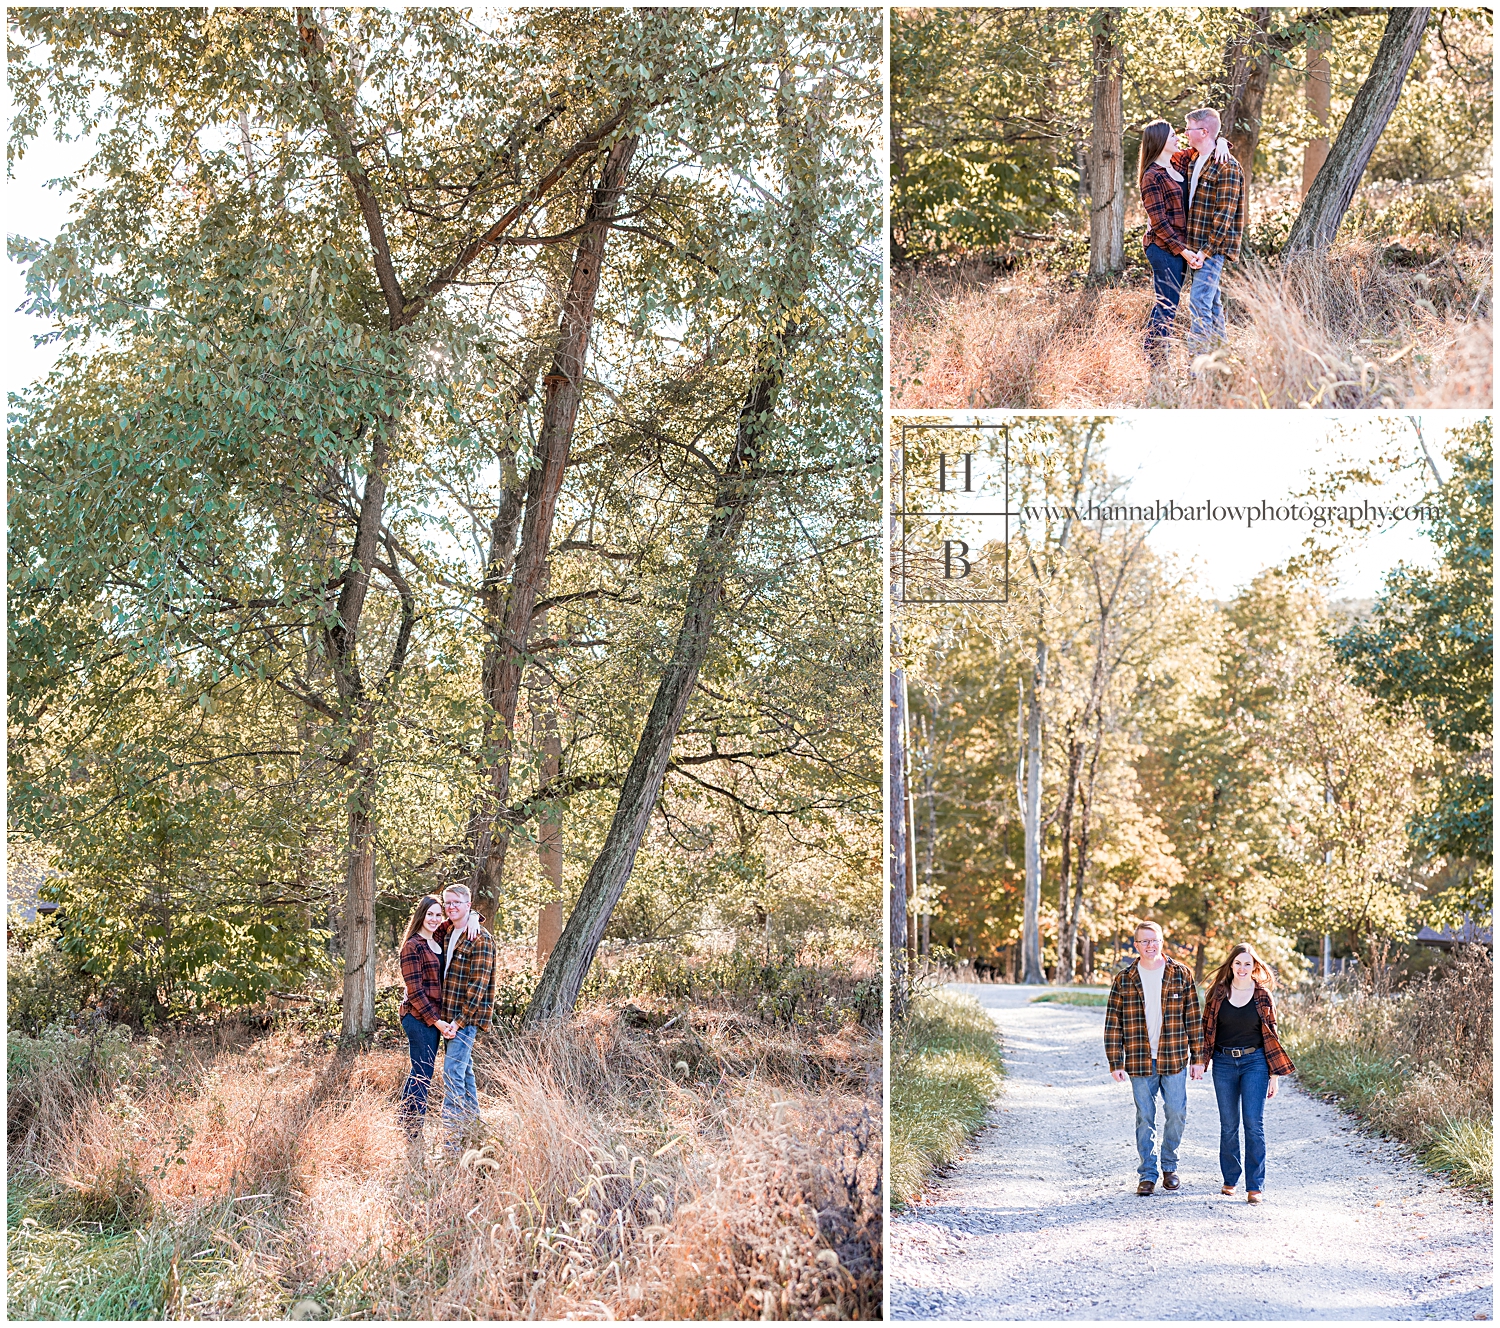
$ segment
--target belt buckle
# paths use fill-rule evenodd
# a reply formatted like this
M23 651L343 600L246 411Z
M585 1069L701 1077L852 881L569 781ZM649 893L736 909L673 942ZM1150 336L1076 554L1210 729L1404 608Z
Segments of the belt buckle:
M1241 1049L1236 1048L1234 1049L1230 1049L1230 1054L1232 1057L1237 1059L1242 1057L1245 1052Z

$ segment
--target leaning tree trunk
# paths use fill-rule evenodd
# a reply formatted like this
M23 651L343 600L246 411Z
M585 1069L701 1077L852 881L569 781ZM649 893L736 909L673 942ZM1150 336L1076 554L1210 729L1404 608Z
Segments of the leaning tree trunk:
M889 949L890 1012L893 1023L904 1017L906 1006L907 973L906 958L909 885L907 878L907 834L904 737L906 726L906 689L903 669L893 668L890 675L889 720L889 874L890 878Z
M1119 16L1114 10L1102 9L1093 13L1092 141L1089 156L1090 202L1090 277L1100 277L1120 270L1124 260L1124 241L1123 48L1119 43Z
M712 639L715 614L732 568L736 543L760 488L764 440L780 391L787 351L801 329L790 321L766 349L739 416L733 451L717 485L711 518L698 556L673 657L666 668L625 779L617 808L602 848L540 978L524 1021L527 1026L569 1016L607 925L633 869L634 860L660 792L671 750Z
M470 890L493 907L498 899L505 809L509 797L512 738L526 650L539 591L546 576L551 532L574 431L610 219L614 218L638 140L629 135L615 143L608 154L586 215L559 326L553 364L545 378L546 397L537 448L538 463L528 477L520 542L499 635L498 658L488 683L487 699L493 711L494 735L489 787L476 847Z
M1282 252L1287 255L1326 249L1333 241L1377 143L1399 99L1402 88L1432 12L1430 8L1392 8L1385 32L1368 76L1360 88L1332 150L1307 195Z

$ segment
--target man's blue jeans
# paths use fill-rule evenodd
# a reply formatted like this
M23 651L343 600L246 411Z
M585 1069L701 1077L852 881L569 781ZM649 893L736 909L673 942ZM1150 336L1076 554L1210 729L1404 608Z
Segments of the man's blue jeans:
M1189 294L1190 329L1188 339L1188 350L1194 354L1203 353L1213 343L1224 339L1226 324L1220 287L1225 261L1223 255L1210 255L1194 274Z
M1178 1149L1186 1122L1186 1090L1188 1069L1186 1065L1176 1074L1159 1074L1153 1057L1150 1075L1129 1077L1136 1110L1136 1141L1140 1163L1138 1174L1141 1180L1155 1182L1159 1177L1156 1152L1156 1095L1160 1094L1164 1111L1164 1125L1161 1137L1160 1157L1161 1171L1177 1171Z
M1270 1075L1264 1052L1258 1049L1236 1058L1224 1053L1214 1054L1212 1073L1220 1120L1220 1162L1224 1185L1235 1186L1241 1174L1240 1127L1243 1119L1245 1142L1245 1175L1247 1191L1261 1191L1264 1186L1266 1149L1263 1120Z
M470 1025L460 1029L454 1037L446 1041L443 1066L444 1098L441 1114L445 1132L444 1151L451 1155L457 1155L465 1129L478 1115L478 1097L472 1061L473 1048L477 1030Z

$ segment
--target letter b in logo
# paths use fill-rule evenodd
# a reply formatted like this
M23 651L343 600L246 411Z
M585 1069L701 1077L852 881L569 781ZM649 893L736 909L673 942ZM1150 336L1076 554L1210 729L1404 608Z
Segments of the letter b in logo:
M972 568L968 555L970 551L967 543L961 540L944 540L944 557L945 579L955 579L954 563L962 563L962 570L957 573L957 579L966 578Z

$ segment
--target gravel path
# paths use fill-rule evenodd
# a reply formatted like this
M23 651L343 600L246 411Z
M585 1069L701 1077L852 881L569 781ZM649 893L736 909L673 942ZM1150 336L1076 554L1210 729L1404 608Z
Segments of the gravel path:
M1189 1082L1187 1124L1179 1158L1182 1190L1137 1198L1132 1100L1128 1087L1110 1081L1102 1043L1103 1009L1027 1003L1037 988L965 984L951 989L977 998L1002 1029L1008 1075L991 1120L964 1159L917 1204L892 1221L887 1260L891 1319L1380 1320L1470 1320L1493 1317L1491 1207L1430 1177L1393 1147L1359 1134L1340 1113L1286 1081L1266 1109L1268 1156L1264 1204L1219 1195L1217 1110L1210 1079Z

